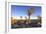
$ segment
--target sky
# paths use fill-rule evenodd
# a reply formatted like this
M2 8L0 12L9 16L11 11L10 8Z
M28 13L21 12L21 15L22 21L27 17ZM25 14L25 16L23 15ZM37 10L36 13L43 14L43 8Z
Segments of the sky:
M34 13L30 16L33 17L41 16L41 6L29 6L17 5L11 5L11 15L17 17L23 16L22 17L28 16L27 11L29 9L33 7L34 7Z

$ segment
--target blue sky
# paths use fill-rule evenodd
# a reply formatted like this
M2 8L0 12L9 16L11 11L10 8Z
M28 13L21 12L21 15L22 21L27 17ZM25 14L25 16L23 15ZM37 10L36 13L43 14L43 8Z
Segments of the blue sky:
M18 17L23 16L24 17L25 16L29 16L27 14L27 10L33 7L34 7L34 13L30 16L33 17L40 16L41 14L41 6L27 6L15 5L11 5L11 15L14 16Z

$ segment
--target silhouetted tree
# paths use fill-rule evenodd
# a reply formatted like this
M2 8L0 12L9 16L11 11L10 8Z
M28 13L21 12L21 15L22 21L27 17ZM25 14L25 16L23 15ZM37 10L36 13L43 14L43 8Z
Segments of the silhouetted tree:
M22 16L20 16L20 17L22 21Z

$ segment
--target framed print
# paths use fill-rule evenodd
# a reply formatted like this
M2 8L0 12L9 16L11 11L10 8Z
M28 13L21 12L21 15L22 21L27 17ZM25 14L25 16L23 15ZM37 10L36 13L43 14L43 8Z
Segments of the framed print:
M6 25L5 23L6 27L6 30L4 31L9 32L13 32L22 30L26 30L37 31L43 31L44 26L42 25L44 25L43 22L44 17L43 19L43 13L44 9L42 8L45 8L44 4L40 3L42 4L36 3L27 3L15 2L6 2Z

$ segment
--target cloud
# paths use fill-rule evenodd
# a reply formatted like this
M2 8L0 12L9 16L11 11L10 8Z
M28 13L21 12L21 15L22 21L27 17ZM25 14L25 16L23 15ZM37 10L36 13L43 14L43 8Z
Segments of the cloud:
M20 17L13 17L13 19L21 19ZM39 19L36 17L30 17L30 19ZM27 19L24 17L23 17L21 18L23 19ZM28 20L28 17L27 18Z

